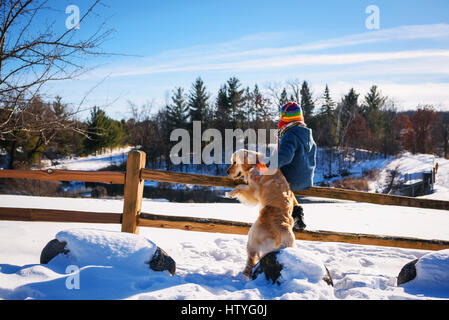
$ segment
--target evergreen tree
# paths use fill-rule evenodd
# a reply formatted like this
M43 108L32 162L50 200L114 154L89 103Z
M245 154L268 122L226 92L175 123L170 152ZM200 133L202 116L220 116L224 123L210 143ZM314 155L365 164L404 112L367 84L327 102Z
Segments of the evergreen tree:
M378 89L377 85L373 85L365 96L365 102L363 106L362 107L362 114L365 115L371 111L377 111L381 109L384 105L387 99L387 97L383 97Z
M124 135L124 130L122 124L118 121L112 119L106 116L105 112L100 108L95 106L91 112L91 118L89 119L87 129L89 137L84 140L84 146L85 150L89 153L97 151L106 148L111 148L117 146L122 142Z
M198 77L193 84L191 89L189 93L188 101L189 113L191 122L196 121L201 121L203 122L206 118L209 95L206 91L206 87L205 87L204 83L200 77Z
M376 142L382 141L384 133L382 129L383 129L382 116L382 107L386 104L387 97L383 97L379 91L376 85L375 85L370 88L370 91L366 94L364 99L364 103L361 108L361 113L365 118L370 129L373 134L373 137ZM377 148L377 143L373 147Z
M325 89L323 96L323 103L321 106L319 114L320 122L319 120L320 125L318 126L324 133L323 144L330 147L336 146L337 142L336 129L336 124L335 103L330 96L330 92L327 83Z
M365 95L363 103L360 109L360 114L364 117L372 135L372 137L370 145L365 147L375 150L380 151L382 144L384 141L384 136L386 127L383 122L382 111L381 109L385 104L387 98L382 96L377 87L375 85L370 88L369 92Z
M217 126L221 128L225 128L230 122L231 116L231 109L227 93L228 91L227 85L226 84L222 86L221 86L218 92L215 104L215 110L216 110L215 114L215 118L217 121Z
M300 92L301 96L301 106L303 110L306 122L312 119L313 112L315 107L311 92L308 84L307 81L304 81L301 88Z
M183 88L179 87L173 91L171 98L172 103L167 106L167 113L168 111L167 117L169 125L172 129L180 128L184 128L187 126L187 122L189 113L189 107L186 102L184 93Z
M256 123L262 120L263 119L264 109L264 100L262 95L260 92L258 85L256 84L252 93L253 102L254 106L254 111L255 119Z
M241 85L239 80L235 77L231 77L227 82L227 97L231 114L231 121L234 128L238 125L242 125L245 120L245 115L243 110L245 102L244 95L244 89L240 89Z
M288 96L287 92L285 88L284 87L279 98L279 113L283 105L284 106L288 101Z
M359 110L358 101L359 93L358 95L352 87L348 94L343 97L342 102L338 105L337 127L336 129L338 141L339 146L343 146L345 141L345 137L350 124L357 114Z

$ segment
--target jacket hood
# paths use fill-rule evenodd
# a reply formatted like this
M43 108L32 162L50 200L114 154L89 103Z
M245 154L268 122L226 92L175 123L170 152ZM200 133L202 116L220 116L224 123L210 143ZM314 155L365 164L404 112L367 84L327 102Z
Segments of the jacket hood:
M294 134L302 143L306 148L308 152L309 151L311 150L314 144L314 142L312 134L312 130L309 128L303 127L298 125L290 129L287 133Z

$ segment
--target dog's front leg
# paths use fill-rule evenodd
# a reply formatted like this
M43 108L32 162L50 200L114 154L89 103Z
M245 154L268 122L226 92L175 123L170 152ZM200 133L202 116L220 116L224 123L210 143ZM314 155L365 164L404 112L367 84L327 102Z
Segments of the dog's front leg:
M230 192L226 192L225 195L228 198L237 198L239 194L247 190L248 188L248 186L246 185L238 185Z

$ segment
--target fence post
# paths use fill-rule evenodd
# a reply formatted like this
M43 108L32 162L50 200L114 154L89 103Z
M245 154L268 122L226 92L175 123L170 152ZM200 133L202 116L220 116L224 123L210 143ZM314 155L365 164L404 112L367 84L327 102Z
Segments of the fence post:
M141 178L141 169L145 167L146 155L144 152L135 150L128 153L124 189L124 200L121 232L138 233L137 218L141 210L144 182Z

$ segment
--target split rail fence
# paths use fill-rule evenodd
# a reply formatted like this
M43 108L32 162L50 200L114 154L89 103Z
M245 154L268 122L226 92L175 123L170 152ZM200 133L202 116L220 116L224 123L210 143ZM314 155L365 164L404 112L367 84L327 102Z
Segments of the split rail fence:
M149 180L172 183L232 188L244 182L226 177L174 172L146 169L145 164L146 154L141 151L131 151L128 155L126 172L92 171L46 170L0 170L0 178L22 178L49 181L72 181L99 182L113 184L124 184L123 214L28 208L18 208L0 207L0 220L28 221L67 222L96 223L112 223L121 224L121 232L139 233L139 226L146 227L176 229L192 231L247 235L252 224L241 222L217 219L164 215L141 212L144 181ZM409 248L427 250L440 250L449 248L449 241L421 239L406 237L389 236L328 231L312 231L306 230L294 233L297 240L350 243L354 244ZM312 187L305 191L295 191L296 195L313 197L355 201L375 204L424 208L430 209L449 210L449 201L426 199L361 192L332 188Z

